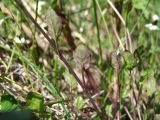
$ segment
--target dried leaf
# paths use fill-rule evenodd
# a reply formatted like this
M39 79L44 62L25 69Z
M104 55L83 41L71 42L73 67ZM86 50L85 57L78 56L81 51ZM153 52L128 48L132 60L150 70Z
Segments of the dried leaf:
M48 26L49 35L53 38L56 39L59 33L62 26L60 18L58 16L55 11L51 8L49 8L47 12L46 18L46 22Z
M88 69L89 68L91 59L91 53L87 48L87 47L83 45L79 45L73 54L74 60L78 68L83 69L81 68Z

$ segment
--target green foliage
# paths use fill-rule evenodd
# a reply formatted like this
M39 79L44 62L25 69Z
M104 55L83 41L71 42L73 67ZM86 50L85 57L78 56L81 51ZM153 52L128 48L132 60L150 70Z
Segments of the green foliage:
M133 7L137 9L142 9L143 10L144 9L147 2L147 0L133 0Z
M77 82L74 77L70 74L68 70L66 70L63 74L65 80L69 85L71 88L71 89L75 89L77 86Z
M146 71L148 70L144 71L140 77L139 82L138 80L139 84L140 88L144 83L146 79L147 80L148 75L148 71Z
M38 113L41 113L41 115L44 111L44 100L43 96L38 93L33 92L29 92L26 98L26 107L30 109L34 110Z
M137 62L133 55L134 54L132 54L128 51L124 51L122 54L122 56L124 60L124 65L126 69L131 70L137 65Z
M39 118L35 115L34 114L32 111L28 110L16 110L18 111L13 111L1 113L0 119L3 120L39 120Z
M109 117L113 117L112 114L112 105L106 105L105 110L105 111Z
M141 61L143 59L144 55L144 48L145 47L141 46L139 47L135 50L134 55L136 57Z
M11 111L19 108L19 104L17 100L12 96L8 94L5 94L1 96L0 110L2 112Z
M11 119L22 120L27 120L38 119L34 114L32 111L33 110L40 115L43 114L44 114L44 100L43 96L40 95L40 94L32 92L28 93L26 100L26 105L24 106L20 105L19 101L12 96L8 94L5 94L1 96L0 109L1 114L0 119L11 120Z
M116 118L117 106L117 97L120 97L120 107L121 119L129 119L129 113L133 119L135 112L137 119L145 119L143 120L158 119L160 112L160 68L159 64L160 54L159 30L160 20L154 21L152 17L160 16L159 6L160 2L155 0L92 0L88 1L82 0L36 0L32 1L26 0L22 0L25 6L34 19L45 31L50 38L54 38L56 46L61 53L55 54L56 50L52 49L52 45L48 46L46 51L37 44L41 38L45 47L45 39L41 32L35 27L33 23L16 2L16 0L1 0L0 3L0 55L0 82L5 84L1 93L0 112L7 112L10 117L16 120L31 117L30 109L34 111L38 115L46 120L55 119L88 119L88 116L95 120L100 120L97 110L84 111L84 108L92 108L88 100L89 96L79 86L76 80L73 76L75 74L66 69L69 62L71 69L75 71L81 81L82 71L82 67L88 70L92 76L84 71L84 78L86 82L86 88L98 107L102 111L102 115L112 119ZM70 40L77 46L75 51L70 48ZM127 35L127 29L130 36L133 42L129 42L129 34ZM122 18L126 22L124 27L122 23ZM134 94L133 99L131 93L134 89ZM67 64L62 60L65 58L68 63ZM130 50L131 45L133 49L133 54ZM8 89L8 83L12 87ZM86 47L80 48L81 44ZM15 113L11 113L8 111L15 111ZM21 105L25 100L26 104ZM117 87L120 87L120 91L118 91ZM121 50L123 46L125 51ZM149 24L152 28L147 27ZM9 94L13 93L14 97ZM120 15L116 13L118 10ZM120 96L116 95L120 92ZM136 103L135 107L132 103ZM64 58L60 56L63 54ZM115 6L116 10L112 7Z
M73 103L75 107L79 108L77 109L82 109L84 107L85 103L84 99L80 96L78 96L74 101L74 103Z

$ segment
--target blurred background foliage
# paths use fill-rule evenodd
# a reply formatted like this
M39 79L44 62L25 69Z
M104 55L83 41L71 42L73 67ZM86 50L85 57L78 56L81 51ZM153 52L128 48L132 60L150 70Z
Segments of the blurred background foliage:
M54 39L56 46L65 57L68 62L81 80L86 83L86 87L90 92L90 97L86 94L69 71L64 63L55 53L56 52L38 29L17 3L16 0L0 0L0 89L1 100L0 105L0 110L2 113L8 111L15 111L15 115L20 111L26 110L26 116L30 116L23 119L33 119L37 116L46 120L55 119L91 119L95 120L102 119L107 119L111 120L117 118L117 114L118 109L117 104L118 97L120 100L120 116L122 120L134 119L138 120L156 120L160 119L160 42L160 37L159 30L160 24L159 20L160 12L159 8L160 1L156 0L67 0L22 0L23 4L36 21L50 37ZM100 116L91 103L90 98L91 96L104 118ZM114 5L116 9L120 14L125 22L125 26L119 18L111 5ZM127 30L128 28L132 42L130 46ZM36 116L33 115L28 109L34 111ZM78 50L79 45L84 47ZM120 90L117 88L120 83ZM120 96L118 96L117 92L120 92ZM10 112L5 114L11 114ZM131 51L132 46L133 52ZM84 76L85 82L83 80Z

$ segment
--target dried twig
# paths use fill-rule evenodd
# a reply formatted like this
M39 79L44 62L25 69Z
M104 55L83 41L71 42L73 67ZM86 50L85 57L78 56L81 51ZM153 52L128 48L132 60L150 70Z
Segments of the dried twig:
M66 16L63 12L63 7L61 6L57 6L55 10L57 14L61 20L61 24L63 25L63 29L64 37L66 38L67 42L73 52L76 48L76 44L75 46L73 35L72 37L71 32L72 34L71 29L69 25L69 22L66 17Z
M124 108L126 112L130 119L130 120L134 120L133 119L126 106L124 106Z
M115 12L121 21L125 28L129 42L130 48L130 52L133 53L132 42L131 36L129 30L126 26L126 22L125 21L119 12L110 0L107 0L107 1L112 8Z
M140 120L142 120L141 115L140 109L140 105L138 105L137 108L139 119Z
M134 120L137 120L136 116L135 105L136 100L137 102L136 98L133 86L133 78L131 70L130 72L131 79L130 86L130 96L132 107L133 116Z

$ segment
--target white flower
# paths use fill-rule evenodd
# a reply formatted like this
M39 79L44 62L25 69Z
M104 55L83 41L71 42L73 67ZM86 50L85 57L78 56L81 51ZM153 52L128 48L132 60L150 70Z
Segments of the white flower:
M145 27L152 31L159 30L159 26L158 28L157 23L159 20L159 16L155 14L152 16L152 23L149 23L145 25Z
M157 25L154 25L151 23L147 24L144 26L146 27L152 31L159 30L159 29Z
M159 20L159 16L155 14L152 16L152 21L158 21Z
M30 41L25 39L24 37L20 38L19 37L15 37L14 40L15 43L23 45L21 44L30 44Z

